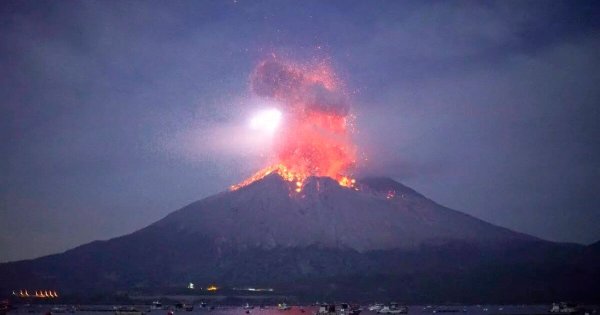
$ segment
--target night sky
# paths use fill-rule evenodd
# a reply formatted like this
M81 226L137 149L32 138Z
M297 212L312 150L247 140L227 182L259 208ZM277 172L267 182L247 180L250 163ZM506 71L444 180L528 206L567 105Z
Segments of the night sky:
M226 189L266 165L266 140L257 135L248 136L247 121L254 111L269 107L269 102L250 93L249 76L259 62L274 55L299 62L327 60L345 83L356 120L356 141L363 157L354 174L391 176L441 204L505 227L550 240L588 244L600 238L600 5L590 1L478 1L474 2L426 1L236 1L1 1L0 10L0 262L53 254L96 239L106 239L135 231L189 203Z

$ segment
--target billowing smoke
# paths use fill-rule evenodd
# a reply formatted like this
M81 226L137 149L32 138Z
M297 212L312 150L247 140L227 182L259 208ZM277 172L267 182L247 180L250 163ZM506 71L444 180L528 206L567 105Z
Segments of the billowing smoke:
M347 98L337 87L337 82L332 72L322 66L316 67L312 69L291 64L287 64L274 60L269 60L258 65L251 78L252 89L257 95L276 99L289 109L296 111L308 113L313 112L321 112L327 114L344 117L348 115L350 107Z
M326 176L336 179L341 185L350 186L354 183L347 175L355 163L356 150L349 136L349 117L350 106L341 84L329 66L323 64L311 65L302 65L276 60L269 60L259 64L251 75L251 89L256 95L276 100L284 114L284 120L277 132L274 143L276 164L267 168L236 187L241 186L275 170L279 171L286 178L297 181L297 192L301 189L302 181L309 176Z
M347 116L349 112L349 105L345 96L339 93L333 92L327 89L321 83L310 85L304 95L305 110L318 111L339 116Z

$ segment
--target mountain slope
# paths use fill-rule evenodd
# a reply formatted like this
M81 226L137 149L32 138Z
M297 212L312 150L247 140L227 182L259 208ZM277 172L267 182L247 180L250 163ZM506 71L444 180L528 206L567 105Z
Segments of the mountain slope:
M416 302L453 301L476 302L534 302L564 299L589 300L598 296L595 286L597 255L589 255L590 250L580 245L550 243L496 226L439 205L407 187L387 178L368 178L358 182L355 189L342 187L329 178L309 178L299 194L295 192L296 185L273 174L240 189L221 193L191 204L170 214L162 220L131 234L106 241L93 242L63 253L26 261L0 264L0 293L22 288L55 288L66 294L86 294L133 290L140 292L171 292L182 288L190 281L201 284L216 283L226 287L245 286L268 286L277 288L278 292L293 294L311 300L324 298L371 299L396 298Z
M170 226L178 232L198 232L212 239L216 244L247 248L301 247L312 245L339 248L346 248L362 251L385 249L414 248L424 243L454 240L462 240L476 243L489 242L505 242L513 240L535 240L531 237L510 231L438 205L406 187L387 179L367 179L357 184L359 191L340 186L330 178L309 178L301 193L294 193L294 183L287 182L277 175L273 174L261 180L235 191L222 193L190 205L171 214L155 224L162 227Z

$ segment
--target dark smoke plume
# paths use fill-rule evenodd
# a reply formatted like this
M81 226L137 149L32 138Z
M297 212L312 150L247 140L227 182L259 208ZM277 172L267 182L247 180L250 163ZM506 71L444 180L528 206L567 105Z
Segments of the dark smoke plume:
M283 103L283 106L293 109L299 109L305 112L319 112L342 117L348 115L350 107L347 99L344 94L337 90L327 87L325 80L328 78L320 78L318 74L311 73L310 71L296 66L287 64L273 60L261 63L256 69L251 78L252 89L256 94L260 96L273 98Z

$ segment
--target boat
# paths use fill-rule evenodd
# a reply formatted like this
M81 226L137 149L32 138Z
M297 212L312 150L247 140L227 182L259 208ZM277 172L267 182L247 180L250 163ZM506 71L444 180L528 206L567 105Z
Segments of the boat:
M368 306L368 310L371 311L377 312L378 311L382 308L384 307L384 305L380 303L376 303Z
M407 314L409 309L405 306L400 306L397 302L393 302L389 305L385 306L380 309L377 313L384 314Z
M155 301L153 301L151 307L150 306L150 311L157 310L162 310L163 308L163 306L161 302L157 300Z
M278 310L287 310L291 309L291 306L290 306L285 303L282 303L278 304Z
M253 306L248 303L247 303L242 307L247 310L254 309L254 306Z
M346 303L342 303L339 305L339 309L337 314L342 315L356 315L360 314L362 310L359 305L355 304L349 305L351 304Z
M176 310L193 311L193 305L182 303L176 303L175 308Z
M581 312L578 306L578 305L571 303L561 302L559 303L553 303L551 308L549 312L552 313L569 314L573 314Z
M358 315L362 312L362 308L357 304L351 304L350 307L350 315Z
M315 314L316 315L325 315L336 314L336 309L334 304L326 304L324 303L320 305L319 308Z
M340 303L339 308L338 314L343 315L345 315L350 314L351 308L350 310L350 305L346 303Z
M117 307L115 310L115 315L142 315L145 314L141 311L133 307L129 307L123 306L121 307Z

